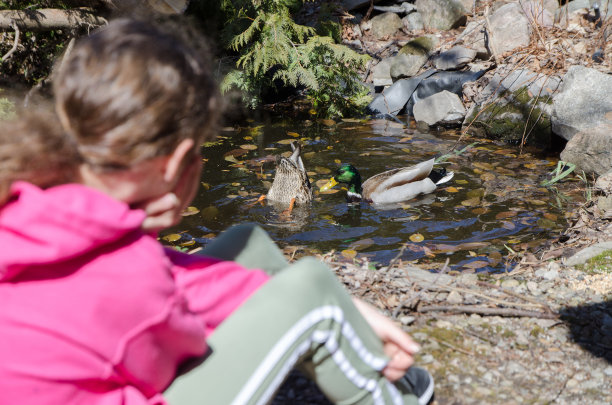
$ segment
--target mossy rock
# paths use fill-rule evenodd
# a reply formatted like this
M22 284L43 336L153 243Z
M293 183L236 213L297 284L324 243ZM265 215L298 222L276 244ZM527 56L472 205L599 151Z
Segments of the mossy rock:
M6 98L0 98L0 121L3 120L7 120L13 118L15 115L15 106L13 102Z
M437 41L435 37L429 36L421 36L423 37L418 37L412 40L402 47L398 53L408 55L422 55L427 56L432 53L434 49L437 45Z
M541 147L549 147L552 139L552 127L549 113L545 111L545 105L539 101L529 96L527 89L524 87L512 93L507 93L495 103L488 105L485 109L481 106L474 106L467 115L463 126L471 125L468 132L473 135L502 141L512 144L521 144L524 140L526 144Z

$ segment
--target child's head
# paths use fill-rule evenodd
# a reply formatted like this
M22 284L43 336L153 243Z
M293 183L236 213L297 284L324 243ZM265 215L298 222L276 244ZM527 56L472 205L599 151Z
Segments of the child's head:
M45 131L54 141L39 142L40 147L26 148L15 160L25 162L37 159L43 162L61 153L72 165L74 178L90 173L80 180L89 185L92 177L100 177L102 187L106 192L132 178L132 190L110 194L131 204L143 203L178 186L183 174L199 172L199 145L206 139L213 137L219 111L217 91L209 64L210 58L199 43L178 38L167 28L142 21L127 19L119 19L78 42L65 56L54 75L55 110L61 124L56 127L50 121L46 126L40 119L24 118L13 124L13 144L19 143L18 138L30 132L32 140L43 140ZM61 183L71 178L70 170L55 170L57 177L27 170L28 164L15 164L4 168L0 167L0 204L6 195L4 188L12 181L23 179L44 187ZM155 172L159 162L172 164L173 172ZM45 152L33 157L30 153L46 147Z
M57 111L65 131L74 138L83 161L94 169L101 171L125 169L150 158L168 155L182 140L192 138L198 146L203 139L211 137L218 112L216 106L216 88L206 59L182 41L148 23L125 19L120 19L79 42L63 61L53 80Z

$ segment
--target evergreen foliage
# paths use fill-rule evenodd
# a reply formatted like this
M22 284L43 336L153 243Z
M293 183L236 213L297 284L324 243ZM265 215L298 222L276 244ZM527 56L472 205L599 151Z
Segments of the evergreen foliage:
M227 75L222 84L222 90L227 91L233 87L242 91L244 103L253 108L262 103L262 92L279 85L304 88L316 111L323 116L344 116L362 108L368 101L367 90L359 81L358 70L364 67L370 57L357 53L345 46L338 44L329 36L319 36L314 28L297 24L293 19L290 10L297 4L290 0L252 0L234 1L224 0L222 7L229 17L224 30L228 48L238 53L237 68ZM331 24L320 24L327 32L331 32Z

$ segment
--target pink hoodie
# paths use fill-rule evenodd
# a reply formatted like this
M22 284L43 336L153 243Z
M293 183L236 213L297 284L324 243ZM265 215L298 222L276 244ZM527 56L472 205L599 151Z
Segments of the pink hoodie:
M78 185L66 185L43 190L22 181L12 186L12 198L0 211L0 405L104 404L108 405L165 404L160 393L173 381L178 365L190 358L203 355L207 349L205 337L249 296L269 278L263 271L245 269L234 263L198 256L190 256L162 247L154 237L139 230L145 214L94 190Z

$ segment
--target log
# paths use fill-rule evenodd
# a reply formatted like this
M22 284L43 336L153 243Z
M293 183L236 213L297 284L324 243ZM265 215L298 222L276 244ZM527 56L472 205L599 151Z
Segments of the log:
M6 31L13 30L13 21L21 30L28 31L47 31L61 29L71 29L86 26L96 27L106 24L107 20L95 14L90 9L74 9L70 10L52 9L39 9L35 10L0 10L0 30Z

